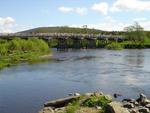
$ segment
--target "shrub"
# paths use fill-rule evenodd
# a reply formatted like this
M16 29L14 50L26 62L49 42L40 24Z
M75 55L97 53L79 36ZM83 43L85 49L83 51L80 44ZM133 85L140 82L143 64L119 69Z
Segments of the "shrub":
M104 96L100 96L98 97L94 96L92 97L83 103L84 106L88 107L92 107L96 106L96 105L101 107L102 108L101 112L104 112L105 111L108 104L108 103L112 102L109 100Z
M107 45L106 48L110 50L122 50L123 48L124 47L120 44L116 42L114 42L112 43Z
M66 113L75 113L75 112L80 106L78 102L76 101L74 102L69 104L66 108Z

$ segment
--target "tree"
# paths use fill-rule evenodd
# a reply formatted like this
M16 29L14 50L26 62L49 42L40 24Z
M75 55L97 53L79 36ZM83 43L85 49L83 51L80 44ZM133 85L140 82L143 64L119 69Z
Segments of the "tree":
M125 35L126 33L126 37L128 40L135 41L142 41L140 42L144 41L144 28L139 25L138 22L135 22L134 25L129 26L124 28L125 32L126 31Z

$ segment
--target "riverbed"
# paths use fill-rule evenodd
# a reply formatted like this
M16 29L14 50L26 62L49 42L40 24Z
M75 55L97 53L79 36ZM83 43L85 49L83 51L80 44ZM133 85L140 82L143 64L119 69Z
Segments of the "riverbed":
M149 97L150 97L150 49L136 50L137 49L131 50L114 51L102 49L88 49L84 50L78 50L58 51L54 50L52 56L54 60L47 62L32 64L26 64L26 63L4 69L0 71L0 113L36 113L43 107L43 103L49 100L58 98L63 97L73 92L79 92L81 93L97 91L102 91L109 94L119 93L123 95L121 98L132 97L130 98L135 98L140 94L138 93L143 93Z

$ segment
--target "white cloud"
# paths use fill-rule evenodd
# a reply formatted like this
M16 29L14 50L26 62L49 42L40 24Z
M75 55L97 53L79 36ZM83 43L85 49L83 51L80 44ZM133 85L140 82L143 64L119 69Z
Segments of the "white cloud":
M94 4L91 9L105 15L107 15L108 11L108 7L109 7L108 3L104 2L99 3L95 4Z
M139 23L144 29L145 30L150 31L150 20L146 20L144 21L139 21Z
M131 10L136 11L150 11L150 1L142 0L117 0L110 9L112 12L119 11L127 11Z
M59 7L59 10L64 13L68 13L73 11L73 8L67 7L61 6L63 7Z
M142 21L146 21L147 19L143 17L139 18L136 18L132 20L134 21L138 21L136 22Z
M83 7L79 7L75 9L75 12L80 15L86 15L88 10L86 10L88 9Z
M4 26L11 25L15 23L15 20L11 17L1 18L0 16L0 26Z
M8 17L4 18L0 17L0 33L8 33L13 32L12 29L15 24L15 20L11 17Z
M88 10L88 9L84 7L79 7L75 8L67 7L66 7L63 6L58 8L59 10L60 11L67 14L67 13L74 12L80 15L86 15Z

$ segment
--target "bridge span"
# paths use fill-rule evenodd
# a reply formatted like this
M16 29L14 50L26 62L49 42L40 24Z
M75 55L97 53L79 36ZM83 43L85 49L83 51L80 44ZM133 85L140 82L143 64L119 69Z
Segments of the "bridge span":
M86 48L95 48L96 46L96 42L97 40L102 41L113 41L120 42L124 40L125 39L124 36L120 35L111 35L95 34L82 34L66 33L12 33L8 34L0 34L0 39L12 40L13 38L18 37L24 39L28 39L32 37L34 37L42 39L48 42L49 42L54 39L56 39L58 43L57 46L57 48L64 49L64 48L68 48L67 40L71 39L73 42L73 48L82 48L83 44L82 46L82 40L84 40L88 41L88 47Z

